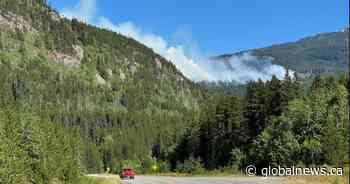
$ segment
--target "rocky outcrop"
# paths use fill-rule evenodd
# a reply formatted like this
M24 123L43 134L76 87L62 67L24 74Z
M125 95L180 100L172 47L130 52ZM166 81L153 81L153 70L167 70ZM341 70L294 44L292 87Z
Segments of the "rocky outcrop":
M107 83L105 79L103 79L103 78L100 74L96 73L96 80L98 84L99 84L105 85Z
M23 19L23 17L17 15L11 12L5 12L0 10L0 27L5 27L14 30L18 30L22 32L28 32L37 33L38 31L31 26L30 23L29 23Z
M155 62L158 69L162 69L162 63L159 58L155 58Z
M56 52L53 53L53 58L56 62L61 63L65 66L69 68L79 68L81 64L81 62L84 56L84 50L80 46L76 45L73 46L74 51L74 55L72 56L64 53Z

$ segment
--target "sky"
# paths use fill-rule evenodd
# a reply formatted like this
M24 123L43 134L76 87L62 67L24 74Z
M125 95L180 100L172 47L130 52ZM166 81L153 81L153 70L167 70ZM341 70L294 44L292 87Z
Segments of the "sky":
M246 72L239 72L250 74L238 76L232 73L223 72L221 67L214 69L207 57L269 46L275 44L295 41L301 38L314 35L318 33L338 31L348 25L348 19L349 5L348 0L226 0L196 0L105 0L48 0L49 4L67 18L77 18L82 21L120 33L126 36L132 37L144 44L174 63L179 70L187 77L195 81L206 80L237 80L243 82L255 79L262 76L267 79L272 75L283 76L284 71L278 66L266 66L264 74L249 66L241 66L255 58L248 55L241 58L233 58L234 61L240 63L239 67L250 69L252 73ZM273 72L268 69L274 68Z
M268 46L272 44L287 42L296 40L300 38L322 32L329 32L339 30L347 25L349 6L348 0L220 0L216 1L210 0L126 0L97 0L96 15L109 18L113 22L132 22L139 27L142 27L145 31L160 35L170 42L176 43L187 41L177 39L177 33L188 34L195 40L204 52L215 55ZM50 4L61 11L67 8L75 6L79 0L49 0Z

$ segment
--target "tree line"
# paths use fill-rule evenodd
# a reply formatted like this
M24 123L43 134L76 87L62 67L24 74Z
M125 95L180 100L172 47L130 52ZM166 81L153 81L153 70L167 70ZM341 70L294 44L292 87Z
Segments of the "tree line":
M229 96L221 96L215 105L208 105L202 110L200 118L194 122L186 130L172 152L162 157L169 161L173 170L197 172L197 167L211 170L219 169L239 171L252 164L260 168L271 166L314 166L329 165L343 167L348 161L348 116L349 110L347 97L348 93L346 88L347 80L345 76L340 78L320 76L315 77L311 86L307 87L296 77L286 76L283 80L279 80L275 77L265 82L261 81L251 82L247 84L245 97Z

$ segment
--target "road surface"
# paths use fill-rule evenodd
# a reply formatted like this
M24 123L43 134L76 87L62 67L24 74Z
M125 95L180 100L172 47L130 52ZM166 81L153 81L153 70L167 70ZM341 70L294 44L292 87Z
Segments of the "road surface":
M282 179L276 178L269 178L269 179L253 177L171 177L149 176L137 176L133 184L283 184ZM123 180L123 184L128 184L128 182Z

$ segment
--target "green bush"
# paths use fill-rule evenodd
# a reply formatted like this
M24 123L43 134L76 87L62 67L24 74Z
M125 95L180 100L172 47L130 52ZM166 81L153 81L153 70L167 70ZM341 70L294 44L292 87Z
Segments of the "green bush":
M184 161L183 163L179 162L177 164L176 168L176 172L182 173L195 174L201 174L205 173L205 170L203 164L202 164L200 159L196 159L192 157L188 158L190 159Z
M237 171L241 168L244 167L244 164L246 160L246 155L238 148L236 148L232 150L231 155L231 159L230 164L231 168L235 171Z
M153 173L158 171L157 169L155 170L152 169L154 165L155 167L157 164L157 163L156 159L151 157L152 156L146 156L146 157L142 159L142 173Z
M159 168L159 172L163 173L167 173L171 171L171 166L169 162L165 161L159 161L158 164Z

